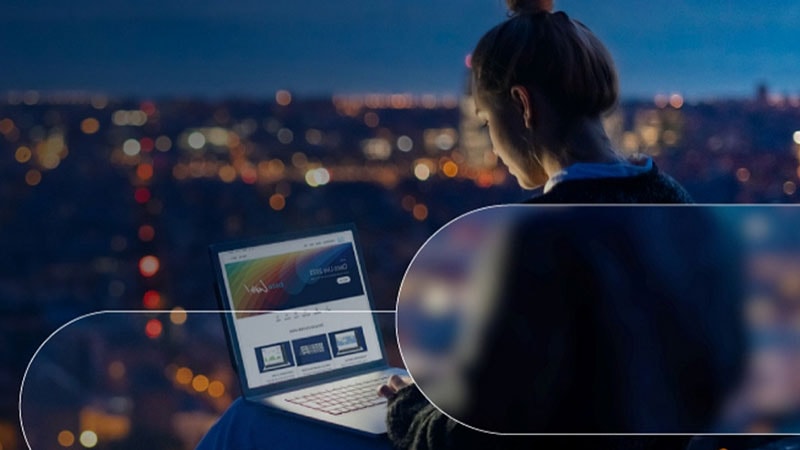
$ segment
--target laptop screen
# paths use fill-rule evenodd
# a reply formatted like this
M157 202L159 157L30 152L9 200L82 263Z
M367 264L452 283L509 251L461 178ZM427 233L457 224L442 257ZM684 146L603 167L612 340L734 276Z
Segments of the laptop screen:
M224 283L223 301L233 313L232 323L237 341L232 343L239 352L248 388L252 389L287 382L380 360L383 356L355 244L354 234L350 229L218 252L217 256Z

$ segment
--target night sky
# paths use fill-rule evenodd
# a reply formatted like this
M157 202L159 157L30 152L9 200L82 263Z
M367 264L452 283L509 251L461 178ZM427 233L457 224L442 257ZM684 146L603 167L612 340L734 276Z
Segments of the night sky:
M119 95L220 97L225 96L271 97L277 89L285 88L301 95L374 92L457 93L463 89L465 75L464 58L484 32L505 18L506 9L503 0L72 0L24 0L0 3L0 90L81 90ZM612 51L619 69L624 97L651 97L656 93L680 92L690 98L752 95L758 82L766 82L774 92L800 94L800 1L582 0L560 0L555 5L594 30Z

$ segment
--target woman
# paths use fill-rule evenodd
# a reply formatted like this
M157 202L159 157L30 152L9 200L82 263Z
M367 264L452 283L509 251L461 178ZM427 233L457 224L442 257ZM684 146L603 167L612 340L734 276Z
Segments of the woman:
M486 122L495 152L523 188L540 191L525 203L691 203L691 196L675 180L660 171L649 157L626 159L613 148L602 126L601 116L616 105L618 98L617 76L612 59L604 46L588 28L561 12L552 13L553 0L507 0L512 16L485 34L478 43L472 55L472 80L477 116ZM408 379L394 376L380 390L380 394L390 399L389 434L396 446L408 448L496 448L574 445L596 448L684 448L689 440L685 437L600 438L588 437L567 439L559 437L511 438L481 434L459 425L432 407ZM525 385L516 385L522 394L526 389Z
M588 28L561 12L551 13L553 0L507 0L513 16L485 34L476 46L472 56L472 70L476 113L488 126L495 152L523 188L532 189L543 186L543 194L530 199L529 203L687 203L691 201L687 192L671 178L659 172L650 158L626 160L614 150L602 126L601 116L616 105L618 98L618 82L613 62L607 50Z

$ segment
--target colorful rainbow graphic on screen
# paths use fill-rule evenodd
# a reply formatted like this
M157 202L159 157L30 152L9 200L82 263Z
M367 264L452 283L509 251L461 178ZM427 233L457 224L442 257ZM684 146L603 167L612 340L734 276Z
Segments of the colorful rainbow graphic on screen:
M226 264L225 269L228 278L232 303L235 310L264 311L294 309L326 301L363 294L362 288L351 242L317 249L313 249L245 261ZM237 318L247 317L259 314L259 312L236 313Z

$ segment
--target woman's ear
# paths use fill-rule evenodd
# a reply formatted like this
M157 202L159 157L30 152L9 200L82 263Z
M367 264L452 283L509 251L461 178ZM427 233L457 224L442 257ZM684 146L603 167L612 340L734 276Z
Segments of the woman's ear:
M532 106L532 100L526 87L521 85L513 85L510 92L511 97L517 104L520 108L523 115L523 119L525 128L530 129L534 128L535 120L535 113Z

